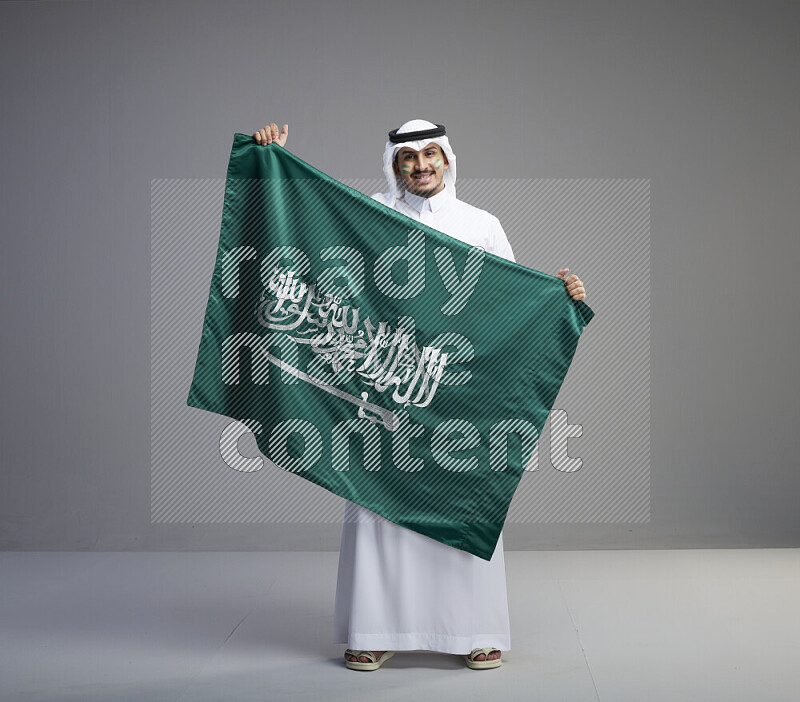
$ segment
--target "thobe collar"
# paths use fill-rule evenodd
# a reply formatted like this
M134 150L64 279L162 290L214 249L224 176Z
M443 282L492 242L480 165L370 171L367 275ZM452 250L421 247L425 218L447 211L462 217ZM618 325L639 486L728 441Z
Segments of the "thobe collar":
M403 193L403 201L411 207L421 214L424 211L437 212L453 198L452 190L445 186L439 193L427 198L417 195L406 190Z

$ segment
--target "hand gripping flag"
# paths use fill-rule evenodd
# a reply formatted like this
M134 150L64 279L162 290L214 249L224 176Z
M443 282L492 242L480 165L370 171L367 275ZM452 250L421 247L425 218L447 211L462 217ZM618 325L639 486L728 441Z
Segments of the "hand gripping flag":
M513 496L573 358L581 332L595 314L584 302L571 300L562 280L482 251L409 218L322 173L278 145L260 146L249 136L236 133L228 167L219 246L188 405L240 420L255 434L260 451L279 467L360 505L397 524L490 561Z

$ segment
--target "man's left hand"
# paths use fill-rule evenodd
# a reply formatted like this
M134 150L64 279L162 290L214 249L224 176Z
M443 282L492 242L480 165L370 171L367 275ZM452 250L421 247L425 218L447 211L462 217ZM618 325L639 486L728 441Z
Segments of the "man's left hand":
M575 274L565 277L569 270L567 267L559 270L556 276L565 280L565 284L568 292L573 300L584 300L586 296L583 283Z

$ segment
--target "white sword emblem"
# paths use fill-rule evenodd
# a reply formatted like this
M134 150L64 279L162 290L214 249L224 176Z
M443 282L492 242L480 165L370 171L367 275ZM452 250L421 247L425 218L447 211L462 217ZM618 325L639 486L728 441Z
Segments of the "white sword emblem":
M395 431L399 426L399 419L396 414L364 399L347 393L338 388L313 377L286 363L269 353L265 352L266 357L270 362L296 377L317 387L331 394L354 404L379 416L384 426L390 431Z

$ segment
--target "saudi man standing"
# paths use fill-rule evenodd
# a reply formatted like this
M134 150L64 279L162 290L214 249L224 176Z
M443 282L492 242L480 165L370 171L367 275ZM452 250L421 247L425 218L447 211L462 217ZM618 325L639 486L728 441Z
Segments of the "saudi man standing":
M398 525L346 499L335 600L334 625L335 642L349 645L345 654L346 666L358 670L375 670L397 650L424 650L465 655L468 666L476 670L501 666L501 651L511 649L502 531L491 560L485 560ZM413 120L390 132L382 158L389 191L372 195L374 199L422 223L487 252L513 260L512 249L497 218L456 198L456 159L443 126L423 120ZM257 143L286 145L288 124L280 132L274 122L253 134ZM573 299L585 299L583 284L574 274L564 281ZM557 276L563 278L568 269L561 269Z

